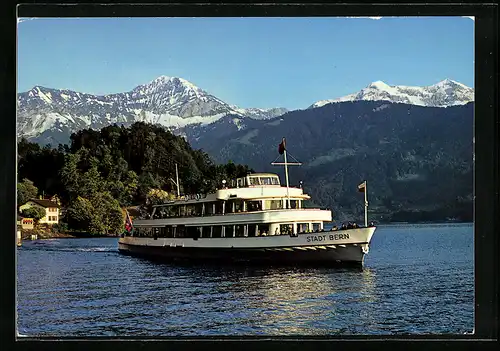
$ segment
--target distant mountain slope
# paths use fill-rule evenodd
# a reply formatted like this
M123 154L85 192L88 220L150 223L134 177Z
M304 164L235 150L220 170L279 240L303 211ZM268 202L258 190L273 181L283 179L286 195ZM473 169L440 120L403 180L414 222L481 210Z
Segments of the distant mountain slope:
M357 93L334 99L318 101L308 108L320 107L330 103L350 101L384 101L433 107L446 107L465 104L474 100L474 89L452 80L447 79L433 85L424 87L400 86L390 86L381 81L374 82Z
M70 133L86 128L98 129L115 123L127 125L140 121L160 125L172 129L176 129L192 124L210 124L228 114L233 114L243 117L262 119L271 118L288 111L282 108L262 109L255 108L245 109L230 105L182 78L161 76L146 84L140 85L129 92L99 96L71 91L54 89L36 86L29 91L18 94L18 104L17 125L18 135L42 143L68 143Z
M290 153L305 164L301 167L291 167L290 172L291 183L297 185L300 179L317 204L331 208L335 211L337 219L360 217L363 211L362 200L356 190L357 184L366 179L369 185L370 208L374 219L386 219L401 210L435 211L442 206L453 206L457 202L472 202L473 103L445 108L428 107L373 101L355 101L328 105L318 108L289 112L282 117L264 121L255 121L243 128L239 128L229 116L206 128L190 126L184 130L187 140L196 148L202 148L218 161L223 162L231 160L237 163L245 163L255 170L278 172L284 182L283 168L269 165L278 156L277 146L283 136L287 137L287 145Z

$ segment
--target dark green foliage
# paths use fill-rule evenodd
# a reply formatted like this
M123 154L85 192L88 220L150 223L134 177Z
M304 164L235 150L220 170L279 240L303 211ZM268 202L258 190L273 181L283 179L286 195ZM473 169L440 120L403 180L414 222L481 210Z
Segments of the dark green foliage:
M206 193L214 190L221 185L222 179L228 179L245 174L251 170L246 166L236 165L231 162L226 165L215 165L203 150L195 150L181 137L175 136L163 128L139 122L127 128L114 125L98 130L82 130L72 135L70 147L60 145L58 149L42 148L23 139L19 142L19 174L34 181L41 191L48 195L58 194L67 210L64 219L70 229L84 231L96 234L119 234L123 229L122 206L143 204L151 189L160 189L172 194L176 194L175 179L175 165L178 165L181 194Z
M36 198L38 194L38 189L34 186L33 182L28 179L24 178L17 186L17 202L18 206L20 206L24 204L29 200L33 198Z

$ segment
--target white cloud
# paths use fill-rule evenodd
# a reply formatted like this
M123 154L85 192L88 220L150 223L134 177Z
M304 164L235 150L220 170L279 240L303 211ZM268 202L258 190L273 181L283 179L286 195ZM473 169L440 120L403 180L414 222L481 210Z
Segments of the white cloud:
M19 25L19 23L27 21L37 19L34 17L32 18L17 18L17 22Z

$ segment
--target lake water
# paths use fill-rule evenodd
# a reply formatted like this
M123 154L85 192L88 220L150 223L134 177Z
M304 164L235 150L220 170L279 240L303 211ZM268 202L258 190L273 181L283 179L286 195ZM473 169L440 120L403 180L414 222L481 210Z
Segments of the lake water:
M473 224L453 224L449 225L406 225L380 226L376 231L363 269L343 268L310 268L203 266L158 263L123 255L117 251L117 238L75 239L24 241L17 253L17 296L18 334L30 336L186 336L202 335L373 335L424 334L462 334L474 330Z

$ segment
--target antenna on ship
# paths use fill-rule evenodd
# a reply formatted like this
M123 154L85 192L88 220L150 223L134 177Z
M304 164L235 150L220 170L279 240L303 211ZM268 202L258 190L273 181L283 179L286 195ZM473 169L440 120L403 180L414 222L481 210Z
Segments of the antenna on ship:
M288 166L291 165L295 165L299 166L303 164L300 162L291 155L288 155L292 158L297 162L290 162L292 163L287 162L287 158L286 141L285 137L283 137L281 142L278 147L278 151L280 155L283 154L284 158L284 163L280 162L275 162L279 157L275 159L276 160L270 164L273 165L284 165L285 167L286 189L287 187L287 207L285 208L290 208L289 182L288 171Z

